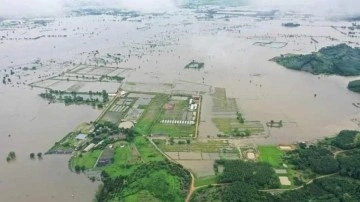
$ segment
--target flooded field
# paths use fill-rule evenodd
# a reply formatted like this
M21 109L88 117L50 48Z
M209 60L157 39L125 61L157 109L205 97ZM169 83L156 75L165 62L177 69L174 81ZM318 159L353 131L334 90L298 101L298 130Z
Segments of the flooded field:
M99 183L93 183L83 175L76 174L69 171L67 163L70 157L69 155L44 155L42 160L29 158L30 153L46 152L53 143L75 128L80 123L86 121L90 121L96 118L100 111L93 109L89 106L71 106L67 107L62 104L49 104L38 96L38 91L27 89L1 87L0 92L1 97L0 102L2 106L0 129L1 127L0 146L0 153L3 158L0 163L0 200L3 201L73 201L91 201L97 188ZM8 163L6 162L5 157L11 151L16 152L16 160Z
M326 46L343 43L356 47L360 46L359 31L349 34L346 28L353 23L346 21L330 21L321 16L307 15L310 13L282 12L265 14L252 8L245 12L242 8L197 7L176 9L158 13L133 13L121 12L114 14L89 15L80 12L63 17L53 18L44 25L35 25L30 21L13 22L9 20L0 21L0 77L12 79L0 84L0 103L2 107L0 122L0 155L4 161L0 163L0 201L89 201L93 198L97 185L84 177L70 172L67 167L68 156L44 156L44 160L29 160L30 152L45 152L49 147L82 122L94 121L101 112L89 106L65 106L61 104L49 104L38 96L46 88L71 92L107 91L114 94L120 89L127 91L198 95L203 96L199 130L199 140L216 139L221 130L215 125L213 118L231 118L234 122L237 110L263 135L231 140L236 144L258 143L273 144L288 144L298 141L319 139L336 133L343 129L360 129L360 110L351 103L360 103L360 95L346 90L347 82L358 77L323 76L289 70L271 61L273 57L288 53L303 54L312 52ZM184 153L177 159L187 165L193 165L201 177L211 173L214 156L204 159L199 153L191 154ZM108 119L120 117L121 105L109 109ZM266 128L266 122L282 120L283 128ZM6 163L5 159L8 151L16 151L16 162ZM205 64L201 69L185 68L193 60ZM297 21L301 26L290 28L282 25L290 21ZM214 96L217 88L227 93L225 98ZM133 111L125 120L140 116L141 111ZM228 107L219 106L219 98L228 102ZM200 162L192 161L188 155L195 155Z

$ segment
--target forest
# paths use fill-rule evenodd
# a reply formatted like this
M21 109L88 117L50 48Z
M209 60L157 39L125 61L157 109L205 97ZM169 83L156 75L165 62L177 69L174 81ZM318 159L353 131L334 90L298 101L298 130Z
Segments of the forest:
M244 182L251 185L257 189L264 189L279 188L280 184L279 180L271 166L269 164L258 162L247 162L236 160L217 160L216 162L217 166L222 165L224 169L223 173L218 176L218 183L225 183Z
M163 201L171 201L182 202L185 198L190 186L191 177L189 172L180 165L164 160L166 161L149 162L138 167L131 175L125 176L119 176L114 179L110 177L110 175L104 171L102 173L102 180L104 184L99 190L96 196L96 200L100 202L105 201L119 201L127 198L129 201L138 200L137 198L140 197L144 200L144 194L148 200Z
M325 47L314 53L303 55L292 55L294 54L282 55L271 60L287 68L296 70L309 72L316 75L321 74L331 74L343 76L353 76L360 75L360 48L353 48L345 44L338 44L340 45Z
M223 173L218 174L217 185L212 185L198 189L192 196L191 201L196 202L216 201L231 202L235 201L240 202L257 202L268 201L272 202L307 201L351 202L360 201L360 145L358 144L359 136L359 131L343 130L335 137L326 139L315 144L299 143L297 149L289 152L283 157L285 162L297 172L313 172L312 178L306 182L296 183L299 188L292 190L284 190L280 192L275 191L280 186L275 174L271 167L264 163L218 160L214 167L216 171L218 166L224 166Z

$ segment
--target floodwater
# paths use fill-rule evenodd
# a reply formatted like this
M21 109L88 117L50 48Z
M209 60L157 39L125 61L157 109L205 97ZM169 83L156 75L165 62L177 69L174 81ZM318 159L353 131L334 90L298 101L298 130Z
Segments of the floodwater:
M61 69L61 62L72 61L76 63L91 63L91 58L83 52L99 51L101 55L120 53L126 59L117 66L124 68L134 69L125 80L130 83L141 82L131 87L139 91L150 88L160 91L168 91L172 83L176 92L208 92L204 96L200 128L200 139L215 138L218 131L212 123L211 98L209 94L211 87L219 87L226 88L227 96L236 98L239 109L247 120L259 120L264 124L271 120L283 120L284 128L270 130L270 136L266 138L260 137L239 140L240 144L250 142L270 144L289 143L304 140L314 140L333 135L343 129L359 129L360 110L351 104L360 102L360 94L352 93L346 89L347 82L357 77L349 78L334 76L317 76L306 73L289 70L270 61L273 57L288 53L307 54L322 47L349 41L358 44L360 38L349 38L330 26L351 26L350 22L328 21L318 16L292 15L276 16L273 20L239 15L225 20L226 14L209 19L198 19L194 16L205 16L194 11L184 9L153 15L149 14L124 21L121 16L100 15L96 16L60 17L45 27L38 27L30 29L23 27L0 30L0 35L18 38L17 40L0 40L0 64L5 68L30 63L38 58L45 62L51 59L56 61L57 69L36 70L35 75L23 76L29 81L21 81L27 83L36 81L39 75L57 74L69 68ZM94 195L97 185L84 177L70 172L67 167L68 156L45 156L42 161L28 159L30 152L44 152L81 122L95 120L100 112L88 106L70 106L66 107L62 104L49 104L36 95L41 91L24 87L4 87L1 83L0 90L0 157L4 159L0 166L0 201L90 201ZM193 60L206 63L203 70L184 70L184 66ZM255 46L255 42L286 42L286 46L282 48ZM22 40L22 38L56 34L67 35L66 39L46 37L35 40ZM15 162L6 163L5 159L8 152L14 150L18 156ZM280 24L290 21L300 22L301 26L296 28L285 28ZM311 36L319 43L312 43ZM94 88L94 84L88 84L89 88ZM56 65L52 63L46 64L51 67Z
M53 144L77 126L81 122L94 120L100 112L88 106L64 106L64 104L49 104L38 96L38 91L29 89L5 87L1 86L0 91L1 118L0 125L0 155L1 159L0 164L0 201L25 201L29 202L48 201L91 201L93 198L99 183L93 183L83 175L79 175L71 172L68 168L69 155L44 155L42 160L36 159L32 160L28 157L30 153L46 152ZM6 157L10 151L16 152L16 161L6 162Z

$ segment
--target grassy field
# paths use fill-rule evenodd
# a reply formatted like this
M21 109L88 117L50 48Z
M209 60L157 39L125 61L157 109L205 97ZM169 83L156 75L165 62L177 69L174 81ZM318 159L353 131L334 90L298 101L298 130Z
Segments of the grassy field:
M214 174L213 176L209 176L197 178L195 180L195 187L203 186L212 184L216 184L217 180L216 176Z
M82 157L78 156L75 156L71 158L71 163L72 167L76 166L77 165L81 167L83 166L87 169L89 169L94 167L96 162L102 151L103 150L92 150L92 151L85 153L82 154Z
M163 105L169 100L169 96L168 95L158 94L152 100L141 117L136 125L136 131L141 134L148 135L151 131L151 130L155 123L159 122L160 116L163 109Z
M172 101L173 104L175 104L174 107L174 109L170 110L164 110L164 112L161 117L162 120L182 120L183 114L183 113L187 111L188 106L188 102L187 100L184 100L180 101Z
M134 143L138 149L139 152L143 161L145 162L154 161L159 161L164 160L164 158L154 147L146 138L142 136L139 136L135 138Z
M195 134L195 125L188 125L164 124L157 124L153 127L152 132L154 134L166 134L170 137L193 137Z
M236 100L233 98L227 98L225 88L219 88L215 87L215 91L213 94L213 111L216 112L234 112L238 111L238 106L237 108Z
M134 153L134 150L136 150L135 145L124 142L120 142L122 143L118 143L118 145L114 145L115 149L114 154L114 163L110 165L105 167L104 170L108 172L111 177L115 177L121 175L128 175L132 173L137 167L141 162L141 158L139 154L135 151Z
M260 133L264 132L264 130L263 126L260 122L256 121L245 121L243 124L239 122L236 118L212 118L212 121L216 126L219 130L225 134L230 135L234 129L238 129L238 130L243 132L243 131L247 130L252 134Z
M282 164L282 155L285 153L276 146L271 146L265 145L267 146L259 146L258 149L260 154L259 161L268 163L274 167L280 167Z

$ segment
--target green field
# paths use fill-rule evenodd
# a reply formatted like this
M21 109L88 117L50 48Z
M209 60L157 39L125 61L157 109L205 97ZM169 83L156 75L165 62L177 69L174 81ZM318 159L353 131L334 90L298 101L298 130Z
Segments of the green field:
M163 105L166 104L169 99L169 95L159 94L155 96L147 107L145 111L142 115L135 127L136 131L142 134L146 135L150 134L151 130L155 123L159 122L160 116L163 109Z
M195 180L195 187L203 186L212 184L216 184L217 180L216 176L214 174L213 176L209 176L197 178Z
M135 138L134 143L138 149L139 152L143 161L145 162L154 161L159 161L164 160L164 158L154 146L143 136L139 136Z
M121 142L116 145L114 145L115 149L114 154L114 163L105 167L104 168L105 171L113 178L120 175L124 175L125 176L131 174L138 166L141 162L141 158L137 151L135 147L135 145L129 143L123 142Z
M260 146L259 145L258 150L260 154L259 161L269 163L271 166L276 167L280 167L282 164L282 157L284 153L284 152L280 150L277 146L273 146L267 145L265 146Z
M187 111L188 105L188 100L182 100L180 101L176 100L172 100L171 103L174 104L174 109L168 110L164 110L163 114L161 115L161 119L164 120L182 120L183 114L183 113Z
M75 156L71 158L71 167L75 167L77 165L81 167L85 166L85 169L89 169L94 167L96 162L98 158L102 152L102 150L93 150L86 153L81 154L82 156L81 158L80 155Z
M169 136L170 137L193 137L195 134L195 125L182 125L170 124L172 125L164 124L157 124L153 127L152 132L154 134L165 134Z

